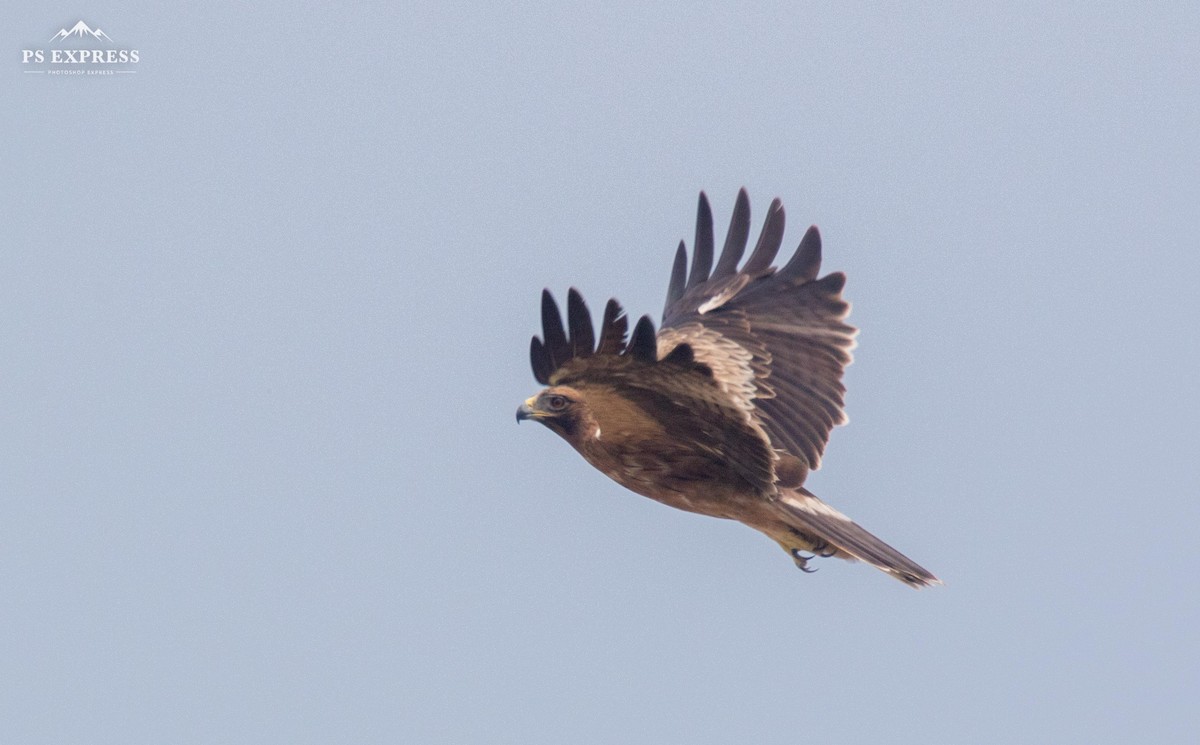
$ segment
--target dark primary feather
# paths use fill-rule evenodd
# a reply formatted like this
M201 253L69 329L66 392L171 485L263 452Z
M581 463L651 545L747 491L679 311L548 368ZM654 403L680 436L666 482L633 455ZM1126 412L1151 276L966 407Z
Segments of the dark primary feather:
M583 357L590 356L595 348L595 338L590 313L578 290L573 287L568 291L568 324L570 332L570 344L572 357Z
M786 224L785 213L781 200L775 198L771 204L756 246L750 257L742 269L742 273L752 278L757 278L769 269L781 246Z
M710 279L722 279L734 274L746 248L750 229L750 208L748 194L744 188L739 191L730 225L720 259Z
M713 257L714 247L713 216L706 196L702 191L699 198L693 259L692 266L687 285L688 290L690 290L708 279Z
M687 263L687 255L684 242L680 240L675 256L669 283L665 308L669 306L680 298L684 292L686 287Z
M616 355L624 352L628 321L620 304L614 299L610 299L606 305L601 325L601 338L596 351L597 355Z
M552 368L555 368L571 357L571 348L566 335L558 307L551 293L547 290L543 290L541 307L544 338L544 346L547 351Z
M811 226L806 232L796 252L791 259L779 273L779 279L785 281L797 279L806 281L815 279L821 263L821 242L819 233L815 226Z
M531 365L535 379L543 385L549 385L549 377L554 368L550 360L548 353L539 337L535 336L531 338L530 358L531 356Z

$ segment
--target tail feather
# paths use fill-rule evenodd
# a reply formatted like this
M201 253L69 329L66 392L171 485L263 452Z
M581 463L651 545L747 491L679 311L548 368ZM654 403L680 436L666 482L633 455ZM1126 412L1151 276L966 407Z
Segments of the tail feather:
M787 551L804 550L816 553L863 561L916 588L942 583L936 576L867 531L805 489L781 489L777 503L790 532L808 545L774 536Z

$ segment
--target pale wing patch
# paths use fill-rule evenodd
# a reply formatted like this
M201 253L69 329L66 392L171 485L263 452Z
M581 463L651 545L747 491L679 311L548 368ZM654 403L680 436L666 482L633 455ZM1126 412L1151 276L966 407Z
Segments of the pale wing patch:
M692 347L695 360L711 368L720 394L741 413L743 420L763 442L767 443L772 463L780 457L756 410L754 399L761 392L752 363L754 357L750 351L723 335L697 324L688 324L683 326L665 328L660 330L657 337L657 352L659 359L665 358L679 343L687 343Z
M697 313L702 315L723 306L745 287L750 280L749 276L740 274L717 294L702 304L697 309Z
M849 353L857 347L857 341L858 329L844 324L831 324L823 322L811 323L803 321L793 322L772 322L755 319L754 325L755 331L775 332L809 339L826 341ZM846 317L847 313L834 320L839 320Z
M757 392L756 377L752 366L753 356L751 352L723 335L697 324L687 325L662 329L657 336L657 355L661 359L671 352L678 344L686 342L692 347L695 359L710 368L721 391L728 396L735 406L745 413L749 422L753 419L750 415L754 410L754 399Z

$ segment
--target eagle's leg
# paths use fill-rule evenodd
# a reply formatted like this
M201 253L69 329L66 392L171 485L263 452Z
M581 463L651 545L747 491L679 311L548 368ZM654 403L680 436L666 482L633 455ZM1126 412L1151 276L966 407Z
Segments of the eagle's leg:
M817 556L824 558L829 558L837 554L837 548L832 546L826 541L817 539L810 550Z
M806 573L812 573L817 571L816 567L808 568L808 562L817 557L814 555L805 556L799 548L789 549L789 553L792 557L797 567L802 571Z

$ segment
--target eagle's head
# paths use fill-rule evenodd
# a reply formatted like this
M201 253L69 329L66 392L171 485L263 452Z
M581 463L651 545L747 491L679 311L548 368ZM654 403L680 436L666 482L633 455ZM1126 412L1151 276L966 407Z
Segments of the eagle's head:
M596 427L596 422L582 393L577 389L567 386L551 386L525 401L516 411L517 422L528 419L538 421L573 444L590 435Z

